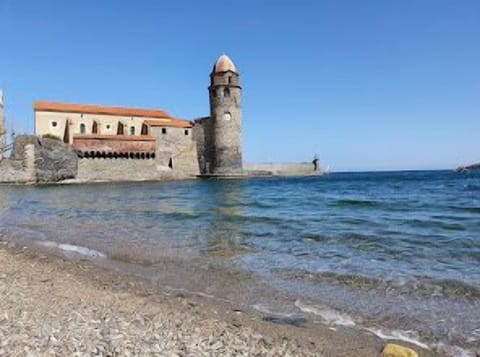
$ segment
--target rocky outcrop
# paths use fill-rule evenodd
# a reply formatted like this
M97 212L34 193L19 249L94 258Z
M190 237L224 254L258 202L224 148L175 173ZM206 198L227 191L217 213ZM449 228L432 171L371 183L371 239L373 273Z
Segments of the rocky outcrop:
M77 155L69 146L58 140L47 138L43 138L39 140L39 145L35 147L35 160L36 182L55 182L76 177L78 168L78 159Z
M40 182L55 182L76 177L78 168L78 159L76 153L67 145L60 140L49 137L39 137L31 135L19 135L15 139L10 157L10 160L5 160L10 164L4 163L5 167L9 167L9 171L12 172L11 166L17 169L15 172L16 177L22 179L10 180L13 176L9 174L9 180L4 180L7 182L17 181ZM20 175L18 169L21 165L24 172Z
M466 169L480 169L480 163L476 163L478 164L474 164L467 166L466 165Z

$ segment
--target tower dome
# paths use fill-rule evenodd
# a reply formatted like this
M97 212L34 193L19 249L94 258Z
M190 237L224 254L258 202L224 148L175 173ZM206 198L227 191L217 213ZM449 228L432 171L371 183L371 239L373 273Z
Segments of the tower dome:
M217 60L214 66L213 71L214 73L218 73L230 71L237 73L236 67L235 66L232 61L226 54L222 54Z

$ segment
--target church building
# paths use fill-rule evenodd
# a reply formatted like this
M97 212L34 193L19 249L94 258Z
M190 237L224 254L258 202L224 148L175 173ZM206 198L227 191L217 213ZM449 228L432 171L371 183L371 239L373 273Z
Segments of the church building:
M67 103L47 101L34 101L35 134L41 136L50 136L55 137L70 145L76 152L80 161L79 169L94 167L86 161L98 160L94 166L100 179L104 171L114 167L116 163L128 167L127 162L136 162L130 166L140 169L164 172L167 168L180 175L202 175L223 176L242 174L241 114L241 90L238 71L229 57L224 54L217 59L210 75L209 97L210 103L210 116L190 121L173 116L164 110ZM99 170L99 161L104 163L104 170ZM143 164L137 161L151 161Z

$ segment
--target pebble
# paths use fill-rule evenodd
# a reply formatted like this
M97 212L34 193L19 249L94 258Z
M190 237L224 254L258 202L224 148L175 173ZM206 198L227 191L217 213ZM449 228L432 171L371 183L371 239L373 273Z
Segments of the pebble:
M384 348L382 354L383 357L418 357L418 356L417 352L410 348L395 344L392 343L388 343Z

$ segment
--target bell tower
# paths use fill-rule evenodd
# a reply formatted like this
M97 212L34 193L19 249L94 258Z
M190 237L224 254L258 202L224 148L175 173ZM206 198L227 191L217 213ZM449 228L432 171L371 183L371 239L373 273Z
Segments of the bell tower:
M210 152L210 164L209 173L222 175L241 174L242 170L241 116L241 89L239 81L239 74L230 58L223 53L216 62L210 75L209 97L210 99L210 132L209 134L211 143Z

